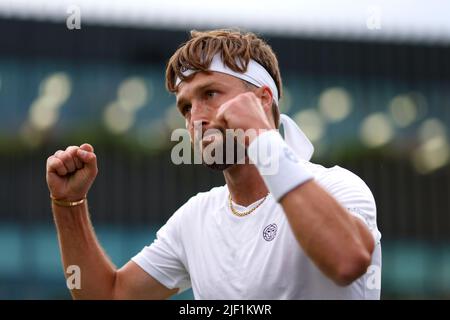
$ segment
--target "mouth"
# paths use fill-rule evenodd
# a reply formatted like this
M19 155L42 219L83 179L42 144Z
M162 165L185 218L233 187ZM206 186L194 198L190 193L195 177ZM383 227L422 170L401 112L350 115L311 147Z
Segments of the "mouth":
M222 137L220 133L208 133L210 134L206 134L201 140L201 143L203 147L205 147L212 143L216 142L219 143L222 139Z

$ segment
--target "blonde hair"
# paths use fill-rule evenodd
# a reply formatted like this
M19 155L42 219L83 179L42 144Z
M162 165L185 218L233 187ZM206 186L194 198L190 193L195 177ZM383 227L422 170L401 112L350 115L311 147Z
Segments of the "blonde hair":
M196 71L207 71L214 56L219 52L226 66L235 71L244 73L250 60L253 59L264 67L274 80L278 90L279 98L282 96L282 82L277 58L275 54L267 43L253 33L226 29L218 29L220 30L202 31L190 31L191 38L179 47L169 60L166 70L166 87L168 91L173 93L177 92L176 79L184 80L183 72L188 69ZM276 126L278 127L279 117L279 111L277 105L273 103L272 109Z

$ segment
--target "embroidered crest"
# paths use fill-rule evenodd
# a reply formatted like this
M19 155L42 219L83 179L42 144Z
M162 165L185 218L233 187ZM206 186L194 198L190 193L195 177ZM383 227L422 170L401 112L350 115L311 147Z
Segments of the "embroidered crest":
M263 233L263 238L267 241L271 241L275 238L277 230L277 225L275 224L270 224L264 228Z

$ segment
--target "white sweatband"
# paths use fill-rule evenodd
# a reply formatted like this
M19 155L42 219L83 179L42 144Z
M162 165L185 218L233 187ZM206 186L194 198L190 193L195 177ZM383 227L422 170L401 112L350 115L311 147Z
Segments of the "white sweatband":
M311 172L305 166L276 130L270 130L259 135L249 146L247 150L248 157L257 168L270 192L277 201L278 201L287 193L296 187L314 178Z
M279 94L275 82L268 72L264 67L254 60L250 59L245 72L243 73L237 72L229 68L221 59L220 54L216 54L212 59L211 63L207 71L212 71L217 72L224 73L246 81L258 87L266 86L270 88L275 104L278 105ZM189 69L182 72L184 77L187 77L196 72L196 71ZM177 77L175 85L178 86L182 80ZM239 63L239 60L236 61Z

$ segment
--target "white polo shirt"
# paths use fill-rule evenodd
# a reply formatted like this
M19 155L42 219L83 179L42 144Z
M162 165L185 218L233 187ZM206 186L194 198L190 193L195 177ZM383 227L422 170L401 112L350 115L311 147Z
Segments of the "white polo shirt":
M180 288L180 292L192 286L195 299L380 299L381 265L381 250L380 241L381 235L377 228L375 202L371 192L365 183L357 176L349 171L338 166L327 168L309 162L305 162L319 184L338 200L349 212L362 220L368 227L374 237L376 245L372 258L372 264L367 273L346 287L339 287L322 273L306 255L295 238L282 207L269 195L259 208L247 216L239 217L232 214L228 202L229 191L226 186L213 188L209 192L199 193L178 209L162 228L157 233L157 239L131 259L140 267L168 288ZM234 206L238 211L245 211L258 204L258 201L248 207Z

